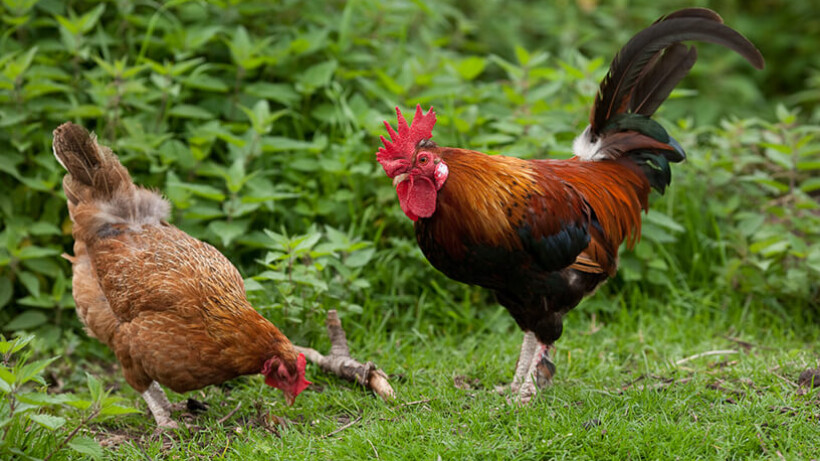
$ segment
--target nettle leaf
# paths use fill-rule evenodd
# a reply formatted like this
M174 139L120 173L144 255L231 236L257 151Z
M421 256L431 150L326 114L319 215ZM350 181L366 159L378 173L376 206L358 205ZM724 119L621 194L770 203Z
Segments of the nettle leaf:
M189 87L212 92L224 93L229 91L230 87L220 79L203 73L195 73L182 80L182 84Z
M667 244L677 241L676 237L665 230L662 227L650 222L644 222L641 229L642 238L656 243Z
M260 98L276 102L289 107L293 106L301 100L301 96L295 91L291 85L282 83L255 82L245 86L242 89L246 94Z
M197 184L178 182L169 182L169 186L178 187L191 192L194 194L207 199L219 202L223 202L226 197L222 190L215 187L203 184Z
M476 56L472 56L461 60L456 64L456 68L462 78L469 81L474 79L480 75L486 67L487 59Z
M239 64L244 60L248 59L254 50L246 28L240 25L233 34L233 38L229 44L230 50L235 62Z
M277 136L269 136L263 137L261 141L264 152L293 151L299 151L304 150L314 152L318 152L324 150L327 146L327 137L323 135L317 134L312 142L293 139ZM311 161L315 164L315 159Z
M810 193L820 189L820 178L814 177L816 178L811 178L807 179L800 184L800 190L806 193Z
M335 60L330 60L310 67L301 74L297 79L296 90L304 94L311 94L319 88L327 85L330 81L338 65Z
M8 60L2 72L5 77L12 81L17 80L29 67L38 51L38 47L34 46L25 53L14 59Z
M214 114L207 110L198 106L185 104L175 106L168 111L168 114L173 117L190 119L209 120L214 118Z
M3 327L6 331L28 330L44 324L48 321L48 317L38 310L26 310L15 317Z
M644 215L644 221L653 223L660 226L664 227L675 232L684 232L685 228L676 222L669 216L658 211L652 211Z
M4 6L15 16L22 16L28 13L39 0L3 0Z
M221 239L223 246L229 246L232 241L246 232L249 224L249 220L235 220L230 222L224 221L212 221L207 228Z
M68 118L98 118L106 115L102 107L95 105L88 104L84 104L73 107L67 111L66 110L65 117Z
M77 17L73 15L70 19L60 15L56 16L58 23L62 26L72 35L80 35L88 32L93 29L105 9L105 4L101 3L95 8L91 10L87 13L81 16Z
M180 62L176 62L170 66L169 74L174 77L179 77L185 74L189 71L203 62L205 58L198 57L196 58Z
M102 459L104 454L101 445L93 439L82 436L77 436L68 443L68 446L79 453L90 457L96 460Z
M100 412L100 416L117 416L121 415L130 414L140 413L140 410L131 407L127 407L116 404L104 406Z
M15 257L20 260L24 260L37 258L41 258L45 257L54 256L60 253L60 251L56 249L52 248L47 248L35 246L31 245L23 248L17 252L16 251Z
M112 416L128 414L139 413L140 410L130 407L124 406L120 404L124 399L117 397L110 397L110 396L103 399L101 406L100 416Z
M15 380L15 376L4 366L0 364L0 392L7 394L12 393L12 385Z
M241 68L249 70L255 69L266 62L268 59L259 53L267 49L273 37L269 37L253 42L244 26L238 26L231 41L226 43L230 50L234 62Z
M34 392L18 393L17 397L20 401L39 406L62 404L72 399L72 394L51 394L35 391Z
M356 268L365 266L369 262L370 262L375 253L375 248L368 248L351 253L344 261L345 265L352 268Z
M0 277L0 309L7 305L11 299L13 292L13 285L11 281L8 277Z
M35 381L45 386L45 381L40 377L38 376L41 371L60 357L58 356L36 361L22 366L17 372L17 380L20 385L30 381Z
M91 396L92 401L97 402L101 401L105 394L102 385L99 380L92 375L86 371L86 377L87 387Z
M185 35L185 46L190 50L195 50L211 40L215 35L223 29L223 27L219 25L197 25L192 27L188 26L183 28Z
M489 59L503 69L508 75L511 79L515 80L519 80L523 77L524 71L523 69L505 60L499 56L495 55L491 55Z
M11 346L10 353L16 353L24 348L35 339L34 335L25 336L19 337L14 341L11 342ZM8 350L0 350L0 352L4 353L8 352Z
M50 430L55 430L61 428L65 424L67 420L62 417L45 414L31 414L31 413L27 415L28 419L29 419Z
M35 275L30 272L20 272L18 275L20 282L24 285L31 295L35 297L39 297L40 293L40 282L36 275Z
M27 230L30 235L36 235L40 236L51 235L60 235L61 231L57 226L49 222L39 221L27 226Z
M377 77L384 87L393 94L400 96L406 94L406 86L396 81L396 80L380 69L376 69L375 73Z
M78 399L74 399L66 401L65 404L74 408L81 410L85 410L90 409L94 402L87 400L76 398Z

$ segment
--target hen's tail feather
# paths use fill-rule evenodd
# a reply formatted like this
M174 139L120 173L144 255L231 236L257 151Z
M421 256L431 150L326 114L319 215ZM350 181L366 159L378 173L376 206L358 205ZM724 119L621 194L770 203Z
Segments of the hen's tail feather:
M84 193L90 193L94 199L103 200L112 198L117 192L134 187L129 173L120 163L110 149L97 143L96 137L81 126L68 122L55 129L53 147L55 156L69 174L64 181L67 197L76 206Z
M171 206L157 193L135 186L127 170L109 148L98 144L96 137L79 125L67 122L55 129L53 147L55 156L68 173L62 181L69 204L70 215L75 224L75 232L84 238L88 238L94 235L104 236L111 225L122 224L157 224L166 218Z

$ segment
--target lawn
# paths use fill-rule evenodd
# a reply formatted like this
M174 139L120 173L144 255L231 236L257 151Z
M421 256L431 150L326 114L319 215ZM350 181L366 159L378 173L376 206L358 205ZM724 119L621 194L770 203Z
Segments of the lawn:
M635 293L630 300L594 298L570 315L555 357L559 372L553 385L525 407L509 401L497 388L509 383L521 336L501 308L490 309L484 327L468 335L458 337L418 332L373 332L352 342L353 354L376 361L389 375L397 393L397 401L386 403L360 388L322 374L314 368L307 370L315 385L299 397L293 407L287 407L279 394L263 388L261 377L245 378L191 396L209 403L209 411L183 419L195 427L175 433L153 433L153 420L146 412L91 427L91 434L104 445L114 447L122 459L166 458L289 459L631 459L761 458L810 459L820 457L820 392L796 385L801 372L818 364L820 338L816 326L734 305L716 305L714 295L704 291L661 303ZM617 312L603 320L593 312L597 303L619 303ZM138 395L124 387L123 393L140 406ZM724 352L697 358L699 353Z

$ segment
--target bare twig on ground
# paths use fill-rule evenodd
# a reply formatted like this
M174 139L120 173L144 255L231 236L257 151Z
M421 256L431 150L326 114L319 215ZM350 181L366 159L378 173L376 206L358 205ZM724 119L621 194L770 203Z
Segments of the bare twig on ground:
M373 443L368 439L367 440L374 452L375 456L376 459L380 459L379 453Z
M218 424L222 424L229 419L238 411L241 406L242 402L240 401L234 409L232 410L227 414L218 420Z
M674 365L680 365L689 361L708 356L737 354L739 352L736 350L715 350L711 351L708 351L696 354L686 358L678 360Z
M636 386L628 385L622 388L621 391L622 392L632 387L639 391L646 390L660 390L674 385L687 383L692 380L692 377L688 377L686 378L682 378L678 380L664 378L660 378L662 382L653 384L648 384Z
M791 386L796 388L800 386L799 385L793 381L779 374L772 370L770 370L773 376L774 376L780 379Z
M764 347L748 342L732 336L727 335L722 337L727 340L733 342L737 344L741 347L747 352L754 348L764 348Z
M360 421L364 415L360 414L359 415L359 416L353 420L342 426L320 437L323 438L327 438L332 436L354 425Z
M746 396L745 392L738 390L730 389L722 385L727 381L720 380L707 384L706 388L719 391L728 394L734 395L735 397L742 398Z
M311 348L296 346L297 351L303 353L308 360L318 365L323 371L334 374L346 380L357 382L363 386L370 389L384 400L389 401L395 397L395 393L388 381L386 374L380 370L371 361L363 364L350 357L349 349L345 333L343 329L336 310L329 310L327 316L326 325L331 344L330 354L326 356Z
M429 399L425 399L414 401L403 403L395 407L396 409L400 408L410 406L427 403L431 402L435 398L427 398Z

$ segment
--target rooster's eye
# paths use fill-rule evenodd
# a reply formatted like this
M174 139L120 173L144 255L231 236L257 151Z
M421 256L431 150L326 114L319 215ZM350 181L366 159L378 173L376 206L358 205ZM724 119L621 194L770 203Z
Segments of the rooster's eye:
M428 157L426 156L421 156L418 161L419 161L419 163L423 165L427 163L428 159Z

